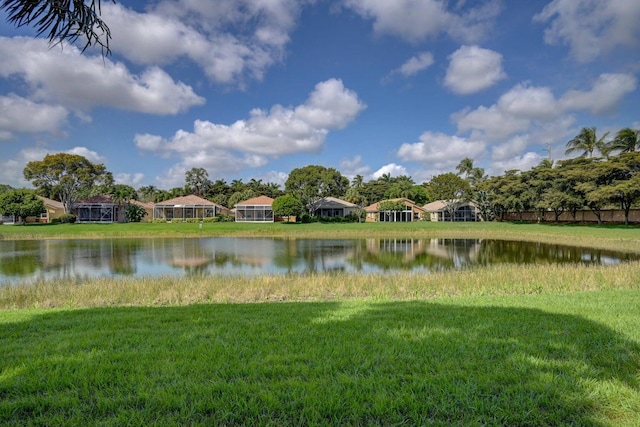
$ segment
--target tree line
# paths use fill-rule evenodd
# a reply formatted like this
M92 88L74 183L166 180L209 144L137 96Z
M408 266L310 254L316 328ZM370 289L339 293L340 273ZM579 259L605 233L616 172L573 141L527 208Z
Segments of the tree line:
M110 195L116 203L128 204L132 200L157 203L177 197L193 194L223 206L233 207L239 202L262 195L277 199L283 196L289 197L276 205L284 204L289 212L299 204L312 215L321 199L329 196L343 199L362 208L370 204L394 198L408 198L420 206L435 200L445 200L451 205L463 200L473 201L477 205L484 220L502 219L505 213L539 210L542 218L545 211L553 211L557 220L563 212L571 212L575 218L577 210L590 209L600 221L602 209L619 208L624 210L627 224L630 210L640 199L640 138L639 131L626 128L618 132L612 140L606 141L607 133L598 138L596 128L582 128L578 135L566 143L566 155L578 153L579 157L553 162L550 158L542 160L539 165L527 171L509 170L500 176L487 177L483 168L475 167L473 159L464 157L456 167L456 173L450 172L432 177L429 181L418 184L408 175L393 177L388 173L367 182L361 174L350 180L335 169L317 165L311 165L291 170L283 188L279 184L255 179L245 182L239 178L229 183L223 179L210 180L205 168L192 168L186 172L184 186L163 190L150 185L136 189L125 184L115 184L113 174L102 164L95 164L80 155L65 153L46 155L43 160L29 162L24 169L24 177L31 182L36 190L18 189L0 183L0 214L11 214L22 217L36 215L45 210L30 195L36 194L62 202L67 213L76 201L98 195Z

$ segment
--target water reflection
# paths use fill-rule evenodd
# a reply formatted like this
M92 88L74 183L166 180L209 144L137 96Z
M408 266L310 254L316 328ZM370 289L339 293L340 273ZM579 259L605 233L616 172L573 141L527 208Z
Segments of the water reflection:
M610 264L640 258L636 255L594 249L513 241L469 239L371 239L354 240L332 239L212 238L155 238L149 239L52 240L36 241L0 241L0 282L5 284L42 279L134 275L204 275L223 274L246 275L299 273L303 274L338 271L343 272L387 272L405 270L428 272L499 263L583 263Z

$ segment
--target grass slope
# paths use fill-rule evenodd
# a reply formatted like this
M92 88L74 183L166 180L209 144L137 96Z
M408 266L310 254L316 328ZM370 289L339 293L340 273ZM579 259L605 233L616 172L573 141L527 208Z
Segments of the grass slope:
M0 382L0 424L5 425L501 425L535 426L548 425L640 425L640 293L636 291L612 291L584 294L443 299L435 301L367 301L275 304L199 305L184 307L129 307L74 310L16 310L0 312L0 346L2 350Z

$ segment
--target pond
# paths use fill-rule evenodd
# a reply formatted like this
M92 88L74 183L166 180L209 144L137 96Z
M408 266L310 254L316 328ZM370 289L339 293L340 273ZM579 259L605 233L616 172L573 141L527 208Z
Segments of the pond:
M629 260L640 259L638 255L595 249L526 242L477 239L287 239L276 238L154 238L146 239L53 240L33 241L0 241L0 285L66 278L111 276L206 275L247 275L330 272L367 273L391 272L403 270L425 272L465 268L500 263L574 263L613 264Z

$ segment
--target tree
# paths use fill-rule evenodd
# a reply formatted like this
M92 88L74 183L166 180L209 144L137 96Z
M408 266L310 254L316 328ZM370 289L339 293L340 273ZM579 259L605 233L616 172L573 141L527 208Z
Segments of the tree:
M597 150L606 155L608 152L607 146L605 139L608 135L609 132L605 133L602 137L597 138L596 131L596 127L583 127L578 135L569 141L567 141L565 154L567 155L578 152L582 152L578 157L592 157L595 150Z
M304 208L302 203L299 199L294 196L288 194L275 198L272 204L273 214L283 217L287 217L287 221L288 223L291 216L299 216L302 212Z
M333 168L327 168L317 165L310 165L302 168L298 168L291 171L285 185L285 191L297 197L312 214L315 211L318 203L322 198L330 196L337 197L342 197L345 193L349 185L348 179L340 174L340 172Z
M362 175L358 174L352 179L351 184L352 188L359 189L363 187L364 183L364 178Z
M128 222L141 222L142 219L147 213L143 207L139 205L133 204L129 204L125 210L125 217Z
M0 184L0 194L2 194L11 191L15 190L12 186L5 184Z
M195 167L185 172L185 185L189 191L198 196L202 197L207 191L211 184L208 178L208 172L203 168L195 168Z
M427 187L428 193L432 196L434 200L450 200L463 198L471 193L471 187L469 183L454 173L446 173L444 174L438 175L432 178Z
M640 148L640 130L636 129L636 130L629 128L624 128L619 131L611 142L609 146L609 151L619 151L623 153L630 152L635 152L636 148Z
M27 216L36 216L46 212L43 200L38 197L34 191L26 190L13 190L0 195L0 214L5 215L12 215L20 219L24 222Z
M140 197L141 202L142 201L149 202L154 201L155 197L159 190L154 186L152 185L148 185L150 186L143 186L139 188L137 192Z
M46 33L50 44L57 44L67 41L73 43L81 38L85 39L84 43L83 52L90 46L99 45L104 55L108 55L110 51L109 44L111 37L110 29L100 17L101 9L101 0L92 0L86 4L84 0L1 0L0 9L6 10L8 21L17 27L32 26L37 30L37 37Z
M27 164L23 171L25 179L30 180L36 188L49 188L64 205L65 213L70 213L72 206L82 191L90 188L102 177L107 173L104 164L95 164L80 155L64 153L50 155L46 155L42 161L32 161Z
M474 168L474 164L473 166L474 161L470 158L464 158L456 167L459 176L464 174L467 179L471 174Z

